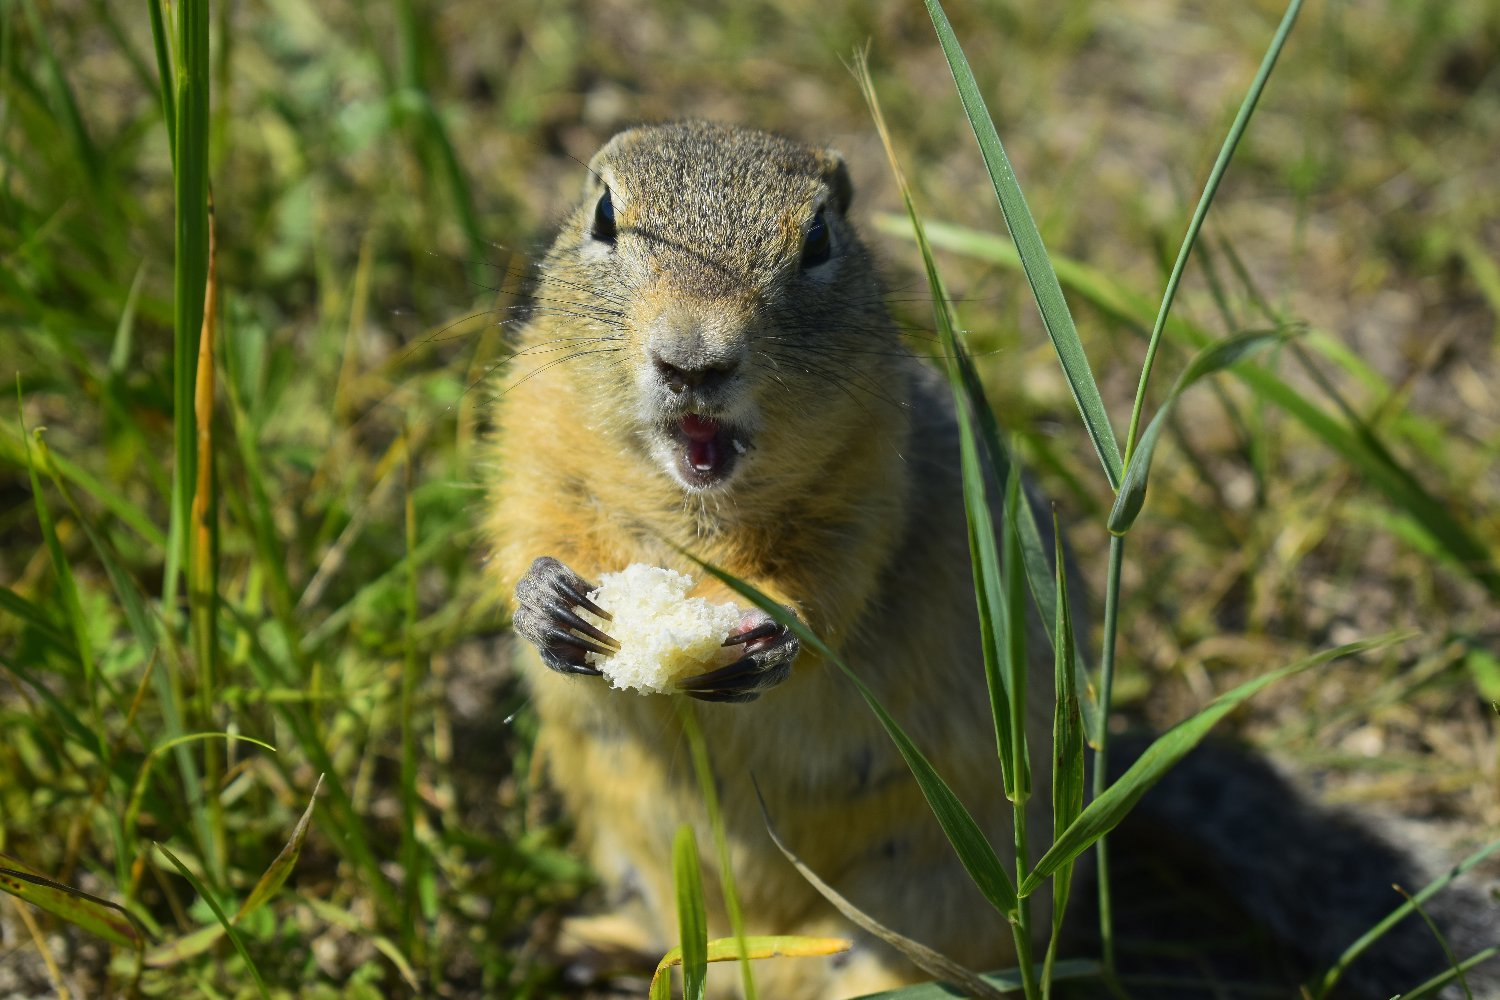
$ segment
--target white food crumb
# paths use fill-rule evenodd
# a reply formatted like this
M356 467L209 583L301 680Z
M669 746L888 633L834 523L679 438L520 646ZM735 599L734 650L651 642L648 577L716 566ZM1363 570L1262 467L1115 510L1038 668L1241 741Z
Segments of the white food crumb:
M729 662L737 655L737 647L723 648L722 642L742 616L735 604L711 604L706 599L686 597L694 578L665 568L638 563L601 577L599 588L587 596L614 617L606 622L579 609L583 616L607 631L620 645L620 651L608 656L589 654L586 661L599 669L615 688L650 693L669 693L677 679L712 670Z

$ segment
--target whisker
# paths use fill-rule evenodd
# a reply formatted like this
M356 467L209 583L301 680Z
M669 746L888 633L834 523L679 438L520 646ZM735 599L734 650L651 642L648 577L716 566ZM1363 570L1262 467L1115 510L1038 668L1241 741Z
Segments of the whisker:
M490 398L484 401L486 405L494 403L498 399L532 378L556 366L583 356L621 352L624 348L599 348L591 350L576 352L548 362L534 369Z

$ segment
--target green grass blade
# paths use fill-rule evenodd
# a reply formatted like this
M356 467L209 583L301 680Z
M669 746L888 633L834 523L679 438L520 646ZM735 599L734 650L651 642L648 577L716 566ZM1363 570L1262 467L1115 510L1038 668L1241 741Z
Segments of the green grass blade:
M1466 234L1457 239L1456 252L1468 269L1470 276L1488 303L1492 312L1500 316L1500 264L1472 234Z
M170 51L170 38L161 0L147 0L159 80L159 86L164 120L166 127L171 158L175 169L177 150L176 137L177 123L174 76Z
M1014 746L1011 676L1005 668L1000 646L1007 632L1008 605L986 477L973 424L974 415L987 407L987 399L963 378L962 360L967 354L958 339L949 301L904 175L891 143L867 67L862 60L856 68L861 88L882 139L916 239L932 299L935 323L939 332L958 431L966 528L979 625L984 670L1005 794L1015 802L1019 778Z
M1262 399L1277 406L1352 465L1424 534L1456 564L1485 587L1492 597L1500 598L1500 576L1493 553L1409 470L1399 462L1370 427L1341 418L1316 405L1266 367L1246 366L1234 370L1237 377ZM1151 321L1151 305L1145 298L1093 267L1065 258L1053 258L1060 280L1106 314L1145 329ZM1010 242L985 233L950 224L930 223L925 227L931 244L1017 268L1020 260ZM1198 349L1219 339L1202 328L1181 318L1170 318L1166 329ZM905 220L888 214L877 223L882 230L910 238Z
M203 883L164 845L154 844L156 850L162 853L192 887L210 908L249 970L263 1000L270 1000L270 995L258 967L251 956L242 938L230 919L218 902Z
M26 443L27 467L33 493L33 501L40 529L52 566L64 615L71 633L76 654L84 672L84 679L94 731L103 733L97 682L97 667L87 622L83 613L78 590L69 561L58 537L55 524L41 486L41 479L32 455L23 419L22 433ZM38 430L37 443L40 449L45 447Z
M1205 709L1177 725L1153 742L1130 768L1082 811L1078 818L1065 829L1019 887L1021 895L1031 894L1049 877L1122 821L1142 796L1205 737L1215 724L1242 702L1272 684L1323 663L1402 641L1416 633L1401 632L1351 643L1323 651L1242 684L1213 700Z
M1125 539L1121 536L1111 536L1109 542L1104 600L1103 629L1098 679L1101 722L1094 748L1092 791L1096 798L1104 794L1107 784L1109 744L1108 714L1111 708L1116 657L1121 584ZM1102 832L1095 842L1095 865L1098 901L1098 917L1102 963L1110 976L1116 972L1112 892L1108 843ZM1053 848L1062 834L1055 831Z
M213 739L249 743L275 753L277 748L259 739L238 734L219 732L198 732L183 734L166 740L152 748L145 756L140 766L123 814L123 829L126 841L132 839L136 823L155 764L162 755L188 743Z
M468 180L448 131L426 91L418 94L419 106L418 112L429 142L448 187L471 254L478 260L487 259L490 248L483 237ZM470 266L474 275L482 279L484 274L478 264Z
M97 733L73 711L72 707L58 695L44 678L36 674L25 665L0 652L0 665L24 683L41 703L45 704L68 735L91 755L102 760L106 758L109 750Z
M1402 887L1396 886L1397 890L1411 902L1415 911L1427 928L1429 932L1439 944L1450 967L1448 971L1452 972L1458 980L1458 984L1466 1000L1475 1000L1464 973L1464 971L1447 938L1428 913Z
M225 379L226 395L230 408L238 459L247 489L247 498L231 494L228 499L240 508L236 513L241 521L249 525L257 564L265 575L268 600L289 652L289 659L299 667L299 680L307 676L302 660L309 643L298 627L292 588L282 551L286 543L278 534L273 515L272 492L262 459L262 444L236 387L236 380L233 376ZM282 678L288 683L296 683L290 678Z
M163 549L166 544L165 536L151 520L148 514L118 488L107 485L90 471L60 453L49 450L46 454L39 456L43 470L70 483L88 495L155 549ZM0 460L24 467L25 461L25 443L9 426L0 426Z
M403 870L401 936L402 949L420 963L428 942L421 932L425 923L421 898L424 885L428 882L428 859L418 835L417 820L425 810L418 790L419 750L414 714L419 684L426 671L417 647L418 597L418 564L411 556L418 543L418 527L414 495L414 458L407 429L402 427L404 536L408 560L402 596L404 623L402 634L403 655L398 708L400 739L399 791L402 810L399 856Z
M200 927L151 949L143 956L143 964L149 968L168 968L203 954L225 937L226 925L215 923Z
M860 909L825 881L785 844L776 829L757 784L755 789L763 821L774 844L810 885L852 923L896 950L924 972L938 980L951 983L962 988L965 996L987 1000L1003 1000L1002 996L972 971L933 949L882 924L872 916Z
M1008 754L1015 776L1011 791L1013 838L1016 880L1022 879L1030 862L1028 819L1026 806L1031 792L1030 750L1027 738L1027 685L1029 666L1027 651L1026 590L1017 512L1024 504L1018 467L1012 464L1006 484L1002 556L1005 638L1004 666L1009 699L1011 746ZM1022 898L1012 921L1012 929L1025 996L1036 1000L1040 994L1033 964L1030 901Z
M1112 489L1118 489L1123 472L1119 448L1059 282L1036 225L965 56L938 0L923 0L954 78L966 116L977 140L1006 221L1042 317L1087 430L1102 463Z
M1016 776L1012 798L1018 813L1023 809L1031 791L1031 779L1026 728L1029 663L1027 646L1026 591L1018 512L1025 504L1018 467L1013 464L1006 482L1002 561L1002 591L1005 609L1003 637L1005 641L1003 662L1007 685L1012 763ZM1024 823L1017 826L1017 838L1024 837ZM1023 842L1018 839L1018 853L1023 854Z
M183 656L167 626L160 620L110 544L75 500L60 473L62 464L39 437L37 444L41 462L90 543L109 580L132 634L149 662L152 656L161 655L166 669L153 671L152 681L158 695L158 709L162 715L162 738L175 742L173 750L185 792L192 826L201 850L208 851L212 833L204 807L205 784L190 753L180 740L185 732L180 679L183 673Z
M744 963L771 958L826 957L848 951L851 943L846 939L802 936L752 935L743 939L731 938L714 939L707 942L706 957L708 963L735 961ZM671 981L669 970L683 962L682 949L678 947L670 950L659 962L652 978L648 993L649 1000L671 1000Z
M748 949L744 918L733 868L726 828L709 751L697 716L696 707L688 698L678 698L677 704L700 792L709 821L719 870L721 891L734 939L740 943L740 964L742 989L745 1000L758 1000Z
M966 870L987 900L1008 917L1015 913L1018 903L1015 887L987 839L972 816L927 759L883 707L873 693L843 661L797 617L745 581L688 554L706 572L718 579L796 634L806 647L843 672L872 710L912 772L924 796Z
M318 788L321 784L321 775L308 805L292 832L289 841L257 882L229 923L237 925L267 902L285 882L298 858L311 821ZM225 935L228 925L214 923L152 949L145 957L144 962L148 967L167 967L181 962L204 952Z
M453 199L455 211L467 241L470 255L477 261L484 260L489 249L482 236L469 184L446 126L427 87L426 56L431 44L424 17L414 0L397 0L398 67L396 75L388 77L393 103L400 111L415 116L418 128L419 151L443 178ZM471 280L482 281L482 269L475 263L470 263Z
M313 913L333 927L341 928L358 937L367 941L388 960L409 988L411 996L422 996L422 986L412 965L395 943L385 936L372 933L362 916L318 898L300 893L293 893L299 902L307 906Z
M1120 535L1128 531L1144 505L1150 467L1159 436L1178 397L1197 381L1231 366L1285 339L1285 335L1275 331L1247 331L1214 343L1195 356L1180 376L1135 448L1131 451L1124 479L1109 516L1107 527L1113 534Z
M0 585L0 609L25 623L39 636L69 659L75 661L79 658L76 640L54 621L43 608L7 587Z
M857 997L851 1000L957 1000L964 995L944 983L929 983L905 987ZM1055 963L1054 978L1058 980L1080 980L1097 978L1102 973L1098 962L1082 959L1072 959ZM1006 993L1018 991L1023 988L1023 980L1020 972L1015 969L981 974L979 978L991 987Z
M91 13L96 22L101 23L106 29L114 45L129 65L138 86L149 92L156 89L157 80L152 77L150 69L116 15L115 6L106 0L90 0Z
M683 824L676 832L672 855L682 957L683 987L683 1000L704 1000L707 968L707 949L708 933L706 911L696 842L691 825Z
M1347 948L1335 963L1308 992L1315 1000L1321 1000L1328 995L1350 965L1393 927L1433 896L1500 849L1500 838L1474 852L1445 873L1430 882L1414 895L1409 898Z
M173 421L175 461L172 482L172 501L166 569L163 582L163 606L175 607L179 573L187 561L192 503L197 466L197 426L195 418L195 395L199 338L203 322L208 267L209 45L207 0L182 0L178 15L179 41L177 52L180 60L173 79L176 90L175 172L176 244L174 275Z
M145 944L145 933L131 914L118 904L54 881L32 867L6 855L0 854L0 889L117 946L139 952Z
M1500 947L1489 947L1473 955L1449 969L1433 977L1412 990L1401 994L1397 1000L1418 1000L1433 995L1439 990L1466 972L1500 955Z
M1031 502L1023 502L1014 509L1018 524L1026 581L1054 651L1057 647L1054 566L1049 560L1047 550ZM1006 481L1016 460L1006 445L993 409L990 405L972 358L966 350L955 355L969 398L976 401L974 408L982 440L995 475L1001 481ZM1099 723L1099 706L1093 690L1088 683L1088 670L1082 650L1075 644L1073 650L1075 678L1086 740L1096 742Z
M366 887L374 896L380 912L401 913L401 901L383 871L370 842L366 825L361 817L317 726L303 704L279 700L273 703L279 718L295 737L296 745L328 784L329 792L324 808L328 815L328 824L340 834L331 840L361 877ZM260 639L257 624L227 600L222 606L246 636L246 664L254 674L256 682L262 689L272 689L281 684L300 687L287 679L282 663L265 648Z
M1054 536L1056 540L1056 591L1055 595L1057 644L1054 650L1054 687L1055 695L1052 737L1052 818L1054 839L1073 823L1083 808L1085 783L1085 745L1073 654L1074 638L1060 528L1054 511ZM1059 866L1053 877L1053 897L1051 935L1044 959L1042 985L1044 996L1049 997L1056 972L1056 951L1070 893L1074 862L1068 861Z
M1127 435L1125 457L1127 465L1133 455L1147 388L1161 338L1185 268L1216 192L1246 128L1300 10L1303 0L1291 0L1217 157L1181 245L1156 316L1142 368Z
M1018 766L1013 751L1015 737L1012 728L1014 694L1008 673L1003 667L1001 644L1010 627L1005 620L1007 604L983 469L979 459L969 414L969 404L955 383L955 408L959 415L961 460L966 516L966 525L979 621L983 663L1005 793L1014 800L1018 792ZM956 341L951 341L952 349L957 350Z
M42 60L46 70L49 98L53 105L53 111L63 123L74 150L76 160L82 164L89 182L98 188L102 179L102 160L97 147L90 136L73 90L52 47L50 37L38 11L35 0L26 0L23 4L34 39L39 46Z
M1351 425L1314 404L1267 369L1249 365L1237 371L1238 376L1261 397L1286 411L1317 437L1351 463L1375 487L1450 556L1453 561L1486 587L1492 597L1500 598L1500 573L1496 570L1494 554L1454 517L1446 505L1426 489L1410 471L1400 464L1371 429L1363 425Z

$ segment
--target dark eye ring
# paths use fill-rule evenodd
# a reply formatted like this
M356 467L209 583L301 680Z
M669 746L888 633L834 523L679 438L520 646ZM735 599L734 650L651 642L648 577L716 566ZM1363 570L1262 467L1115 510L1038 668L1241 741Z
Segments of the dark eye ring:
M824 212L821 208L815 216L804 238L801 260L801 269L808 270L827 262L831 255L831 239Z
M606 189L596 205L592 225L591 234L594 239L607 243L614 244L617 233L615 219L615 214L610 190Z

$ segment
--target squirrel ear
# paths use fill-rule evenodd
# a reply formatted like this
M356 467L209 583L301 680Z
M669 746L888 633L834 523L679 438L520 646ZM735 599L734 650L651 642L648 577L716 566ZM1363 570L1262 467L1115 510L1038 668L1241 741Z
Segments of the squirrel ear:
M823 155L825 160L824 179L831 189L833 201L840 214L846 213L852 201L853 189L845 161L841 154L833 150L825 150Z
M603 177L602 172L610 147L608 145L597 152L586 165L588 175L585 179L582 186L582 193L585 198L591 197L608 186Z
M621 147L634 139L638 128L626 128L613 135L590 159L586 166L589 176L585 179L583 187L583 197L589 198L610 187L604 177L605 164Z

